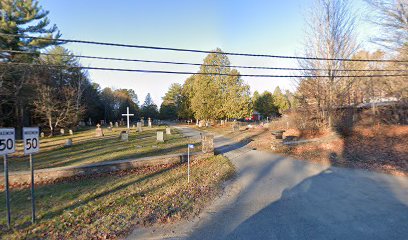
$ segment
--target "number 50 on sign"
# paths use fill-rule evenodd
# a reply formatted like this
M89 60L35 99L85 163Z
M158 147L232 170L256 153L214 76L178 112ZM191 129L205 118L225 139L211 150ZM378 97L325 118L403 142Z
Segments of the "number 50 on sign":
M15 129L13 128L1 128L0 131L0 156L3 156L15 152Z
M24 151L25 155L28 155L33 153L37 153L39 150L39 129L38 127L34 128L30 127L27 127L23 128L23 135L24 147Z

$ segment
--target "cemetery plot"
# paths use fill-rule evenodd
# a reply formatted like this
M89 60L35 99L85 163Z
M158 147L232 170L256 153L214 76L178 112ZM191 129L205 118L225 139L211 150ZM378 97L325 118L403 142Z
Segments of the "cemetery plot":
M122 141L119 134L127 128L115 128L111 131L107 131L104 127L104 137L95 137L95 128L79 132L77 132L73 135L50 137L41 138L41 151L36 156L35 169L69 166L76 166L114 160L144 157L162 154L180 153L185 151L185 146L192 141L182 136L177 130L173 130L173 134L164 136L164 142L157 142L157 131L165 132L165 127L159 127L145 128L142 132L138 132L134 129L129 132L128 141ZM10 171L29 170L29 165L27 160L22 157L22 143L16 146L17 153L10 155L9 166ZM64 147L68 139L72 139L72 146L68 147ZM3 163L0 163L0 170L3 171Z
M72 181L50 185L38 186L36 190L37 196L38 221L36 225L30 225L30 210L29 189L19 190L12 190L13 230L8 231L6 227L5 208L4 204L0 204L0 239L42 239L46 238L57 239L103 239L122 238L137 225L145 225L175 221L196 214L221 191L221 184L234 173L233 167L229 160L221 156L217 156L207 159L193 161L191 165L191 175L190 184L187 184L187 165L168 165L122 171L115 174L106 174L84 178L72 179ZM0 199L4 199L4 192L0 192Z

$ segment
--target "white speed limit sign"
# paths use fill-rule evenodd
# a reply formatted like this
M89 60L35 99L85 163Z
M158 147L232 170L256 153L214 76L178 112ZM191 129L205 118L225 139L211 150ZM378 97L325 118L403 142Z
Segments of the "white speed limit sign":
M37 127L24 127L23 130L24 151L24 154L27 155L34 153L37 153L39 150L39 128Z
M15 152L15 129L13 128L0 128L0 156L3 156Z

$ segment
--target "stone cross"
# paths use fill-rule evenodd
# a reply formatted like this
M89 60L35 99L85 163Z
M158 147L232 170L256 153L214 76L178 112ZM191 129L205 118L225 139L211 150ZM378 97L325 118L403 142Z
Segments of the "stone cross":
M129 118L130 116L134 116L134 114L130 114L129 111L129 107L127 107L127 113L126 114L122 114L122 116L126 116L127 118L127 128L130 129L130 122Z
M103 131L100 127L102 125L98 124L97 125L96 124L97 128L95 131L95 136L98 137L103 137L104 136Z

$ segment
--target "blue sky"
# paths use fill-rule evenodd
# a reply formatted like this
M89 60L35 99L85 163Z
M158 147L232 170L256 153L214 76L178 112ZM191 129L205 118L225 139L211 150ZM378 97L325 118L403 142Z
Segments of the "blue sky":
M123 0L114 1L108 0L71 0L67 1L41 0L42 8L50 11L49 17L52 24L57 24L64 38L156 46L210 50L220 47L225 52L236 52L261 53L280 55L299 55L302 51L304 13L313 0L240 0L216 0L198 1L176 0L151 0L147 1ZM111 72L90 70L91 80L98 83L103 87L126 88L134 89L142 103L147 93L151 93L156 104L161 104L161 98L172 82L183 83L187 75L177 75ZM115 57L201 63L206 54L185 53L75 44L66 44L65 46L76 54ZM88 66L197 72L198 67L119 62L82 59L82 64ZM288 79L252 78L243 78L251 87L251 91L273 90L278 85L284 89L294 90L292 82ZM232 65L244 65L296 67L296 61L256 58L235 57L231 55L230 60ZM275 74L279 72L240 69L241 74ZM361 8L361 1L353 1L355 8Z

